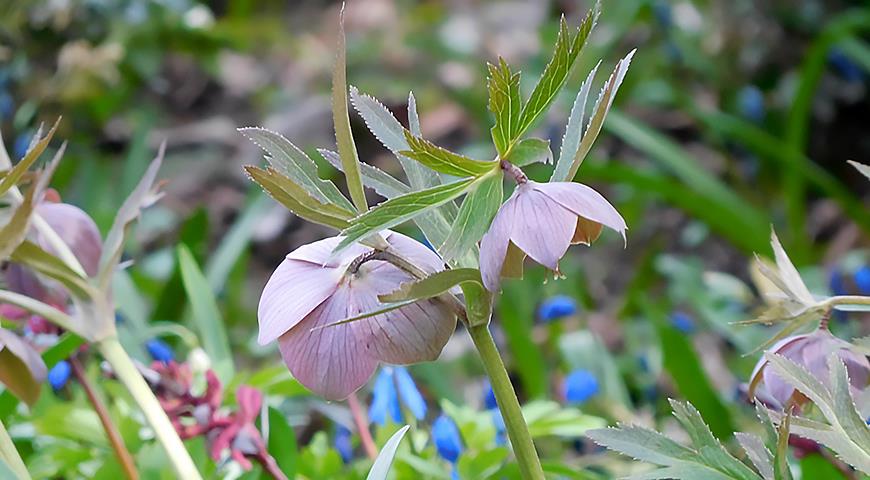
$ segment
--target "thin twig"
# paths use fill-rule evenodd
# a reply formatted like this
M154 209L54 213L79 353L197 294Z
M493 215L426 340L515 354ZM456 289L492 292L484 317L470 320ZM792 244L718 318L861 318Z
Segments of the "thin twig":
M369 458L373 459L377 458L378 450L368 427L368 419L366 414L361 407L360 403L355 393L352 393L347 400L358 431L359 431L361 442Z

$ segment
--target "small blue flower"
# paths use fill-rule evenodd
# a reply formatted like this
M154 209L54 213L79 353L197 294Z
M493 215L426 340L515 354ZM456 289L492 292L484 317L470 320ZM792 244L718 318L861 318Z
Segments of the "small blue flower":
M670 317L670 322L672 326L681 332L689 335L695 331L695 323L693 318L687 313L680 311L674 311Z
M740 115L754 122L759 122L763 121L765 114L764 96L760 89L753 85L747 85L738 92L737 103Z
M374 383L372 401L368 413L370 420L374 423L380 425L384 425L388 414L395 423L399 423L402 418L398 395L395 383L393 380L392 368L388 367L383 367L379 373Z
M458 429L455 423L446 415L442 414L435 421L432 426L432 438L435 444L437 452L440 456L451 463L455 463L463 449L461 437Z
M845 286L842 272L839 269L835 269L830 272L829 279L829 289L833 295L838 296L847 294L847 290Z
M20 159L25 156L30 145L32 134L28 132L20 135L14 140L13 147L13 152L16 158Z
M579 404L583 403L598 393L599 389L599 385L597 379L590 371L579 369L570 373L564 380L564 388L566 401L570 404Z
M69 379L71 374L71 366L67 360L61 360L50 369L47 375L47 379L52 388L56 391L60 390L65 386Z
M424 398L418 389L414 381L405 367L398 366L393 368L393 372L400 399L416 419L421 420L426 416L427 408Z
M836 49L831 49L828 55L828 63L842 78L849 82L857 82L863 80L863 72L860 67L855 64L848 56L844 54L842 50Z
M491 411L492 419L494 425L496 429L496 436L495 441L496 445L501 446L507 444L506 428L503 417L500 410L496 409Z
M351 439L352 434L349 429L339 424L336 429L334 441L334 446L340 455L345 464L350 463L353 458L353 449Z
M497 409L498 407L496 398L493 390L491 385L488 381L485 383L484 400L484 405L487 410Z
M870 295L870 266L863 266L854 273L854 280L860 294L865 295Z
M538 317L541 321L548 322L563 317L569 316L575 314L578 310L577 305L574 299L565 295L557 295L542 302L538 309Z
M151 339L146 342L146 349L153 360L165 363L168 363L174 360L174 353L171 347L166 343L158 339Z

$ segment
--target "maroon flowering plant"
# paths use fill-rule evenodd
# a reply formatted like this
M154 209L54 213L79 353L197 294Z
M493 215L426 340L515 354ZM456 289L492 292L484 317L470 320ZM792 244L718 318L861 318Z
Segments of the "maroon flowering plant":
M442 304L434 300L425 300L409 304L388 312L344 324L332 325L345 319L380 309L378 296L390 293L413 279L411 275L376 255L373 249L357 244L337 255L331 253L342 238L332 237L303 246L291 252L277 268L263 290L258 309L260 327L258 340L263 345L278 339L282 356L289 369L299 381L312 390L329 399L342 399L358 389L370 378L379 363L405 364L436 359L455 327L456 317ZM436 254L415 240L396 232L387 232L384 236L391 249L408 259L428 274L443 270L443 264Z

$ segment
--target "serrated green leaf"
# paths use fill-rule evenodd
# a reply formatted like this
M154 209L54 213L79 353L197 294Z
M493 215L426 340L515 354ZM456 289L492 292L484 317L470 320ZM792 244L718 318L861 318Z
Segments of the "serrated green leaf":
M837 420L848 437L856 444L862 447L870 459L870 429L859 413L851 394L849 377L845 365L836 353L831 353L827 360L830 373L831 392L833 399L833 409Z
M488 230L492 220L502 203L503 197L503 173L499 170L482 178L475 189L468 193L460 207L458 215L452 226L450 233L442 246L438 249L445 261L450 261L465 255L475 250L477 243Z
M610 428L591 430L586 433L588 437L598 444L612 450L631 457L635 459L660 465L674 465L682 461L692 461L696 454L692 449L686 447L655 431L637 425L619 425L618 428Z
M522 110L518 127L512 140L519 138L538 118L550 105L564 84L598 17L601 6L596 2L595 6L589 11L572 39L564 16L561 20L559 33L554 50L553 57L546 67L540 79Z
M776 480L774 476L773 460L773 456L766 446L761 438L753 434L740 432L736 432L735 437L760 475L766 480Z
M374 166L361 162L360 165L361 174L365 185L371 188L380 195L388 199L411 192L410 188L401 181ZM318 149L318 151L329 164L341 171L342 167L339 155L335 152L325 149Z
M520 74L511 72L510 68L503 58L499 57L497 65L487 64L489 74L487 81L489 96L488 106L495 118L495 122L491 132L495 147L501 158L506 158L513 140L517 138L516 131L520 126L519 122L522 105L519 88L520 80Z
M553 155L551 150L549 141L537 138L528 138L518 142L507 159L511 163L521 167L534 163L541 163L548 164L552 162Z
M411 193L388 200L362 215L355 218L349 227L343 230L344 238L335 249L336 253L346 248L356 242L371 235L400 224L453 199L465 193L475 182L475 178L470 178L438 186L429 189Z
M491 161L479 161L447 150L419 137L416 137L406 130L405 135L410 150L401 151L401 154L413 159L435 171L462 178L469 177L477 177L498 168L498 163Z
M368 206L364 191L359 165L359 159L350 125L348 106L348 90L346 78L346 62L344 22L344 6L342 6L339 23L337 54L332 80L332 107L338 154L341 158L347 184L353 203L360 212L368 211Z
M4 194L17 184L44 151L47 147L57 129L61 119L59 118L43 138L34 137L29 148L22 159L13 167L9 170L7 174L0 179L0 195Z
M847 161L862 174L870 180L870 166L855 161L849 160Z
M372 467L367 476L367 480L387 480L392 463L399 445L404 436L410 428L410 425L406 425L392 435L381 450L374 462Z
M380 301L386 303L416 301L436 297L447 292L455 286L471 282L483 286L479 270L468 268L458 268L445 270L432 274L425 278L417 281L402 284L396 291L378 297Z
M143 174L139 182L134 189L128 196L118 211L104 242L96 281L97 286L103 291L107 291L115 269L119 262L123 252L124 243L129 229L133 222L138 219L142 209L146 208L158 200L160 196L157 192L159 186L155 188L156 177L161 166L165 150L165 143L160 147L157 155Z
M571 161L570 167L565 176L564 181L571 181L576 175L577 171L592 147L599 134L616 95L626 75L631 61L636 50L632 50L629 54L618 62L613 72L601 90L577 150Z
M279 133L258 127L240 128L239 132L246 136L268 154L267 159L270 165L276 170L304 189L308 194L323 204L334 204L347 210L354 210L354 207L332 182L319 177L317 165L308 155Z
M584 122L589 93L596 73L601 63L600 60L589 73L580 88L571 109L560 147L559 157L556 163L556 167L552 173L550 181L567 181L568 173L573 164L576 155L579 149L584 129Z
M304 189L270 167L265 170L255 166L246 166L245 169L251 179L259 185L274 199L280 203L293 213L311 222L332 227L340 230L346 228L349 224L349 220L353 217L353 213L333 204L324 204L309 194Z
M229 343L216 300L207 280L197 264L195 259L186 245L182 244L177 247L177 256L183 284L192 310L192 319L197 328L204 349L213 363L213 367L218 376L223 382L227 382L233 377L234 371L233 359Z

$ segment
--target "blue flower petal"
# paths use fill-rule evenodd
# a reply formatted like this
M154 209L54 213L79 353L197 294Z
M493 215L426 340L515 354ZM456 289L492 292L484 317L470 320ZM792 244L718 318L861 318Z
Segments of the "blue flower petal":
M165 363L167 363L174 360L174 353L171 347L166 343L158 339L151 339L146 342L146 349L153 360Z
M394 367L394 375L400 399L416 419L421 420L426 416L427 408L424 398L416 386L414 381L405 367Z
M345 464L350 463L353 458L353 449L351 439L352 435L349 429L340 425L336 429L334 441L335 450L337 450Z
M574 299L568 296L562 295L557 295L546 300L538 307L538 317L541 321L548 322L563 317L569 316L575 314L578 310L577 305Z
M71 366L67 360L61 360L50 369L47 375L47 379L52 388L57 391L63 388L68 381L72 371Z
M599 385L595 376L587 370L580 369L572 372L564 379L564 388L566 401L571 404L579 404L584 402L595 395L599 392Z
M845 284L842 272L837 269L835 269L830 272L829 279L829 289L832 295L838 296L847 294L847 290Z
M748 85L739 90L737 100L739 113L744 117L754 122L760 122L764 120L765 112L764 98L763 94L759 88L753 85Z
M388 414L394 422L399 423L401 420L401 411L395 383L393 377L392 369L388 367L383 367L379 373L374 383L372 401L368 414L371 422L384 426Z
M493 390L490 383L487 381L485 385L484 400L484 405L487 410L498 409L497 401Z
M671 313L670 322L672 326L681 332L687 334L692 334L695 330L695 321L689 314L679 311Z
M493 409L492 412L492 420L494 425L496 429L496 433L495 444L501 446L507 444L506 428L503 417L499 409Z
M870 295L870 266L864 266L857 270L854 274L854 280L860 294L865 295Z
M435 421L432 426L432 436L437 452L441 457L450 462L456 462L463 449L461 437L458 429L455 423L446 415L442 414Z

